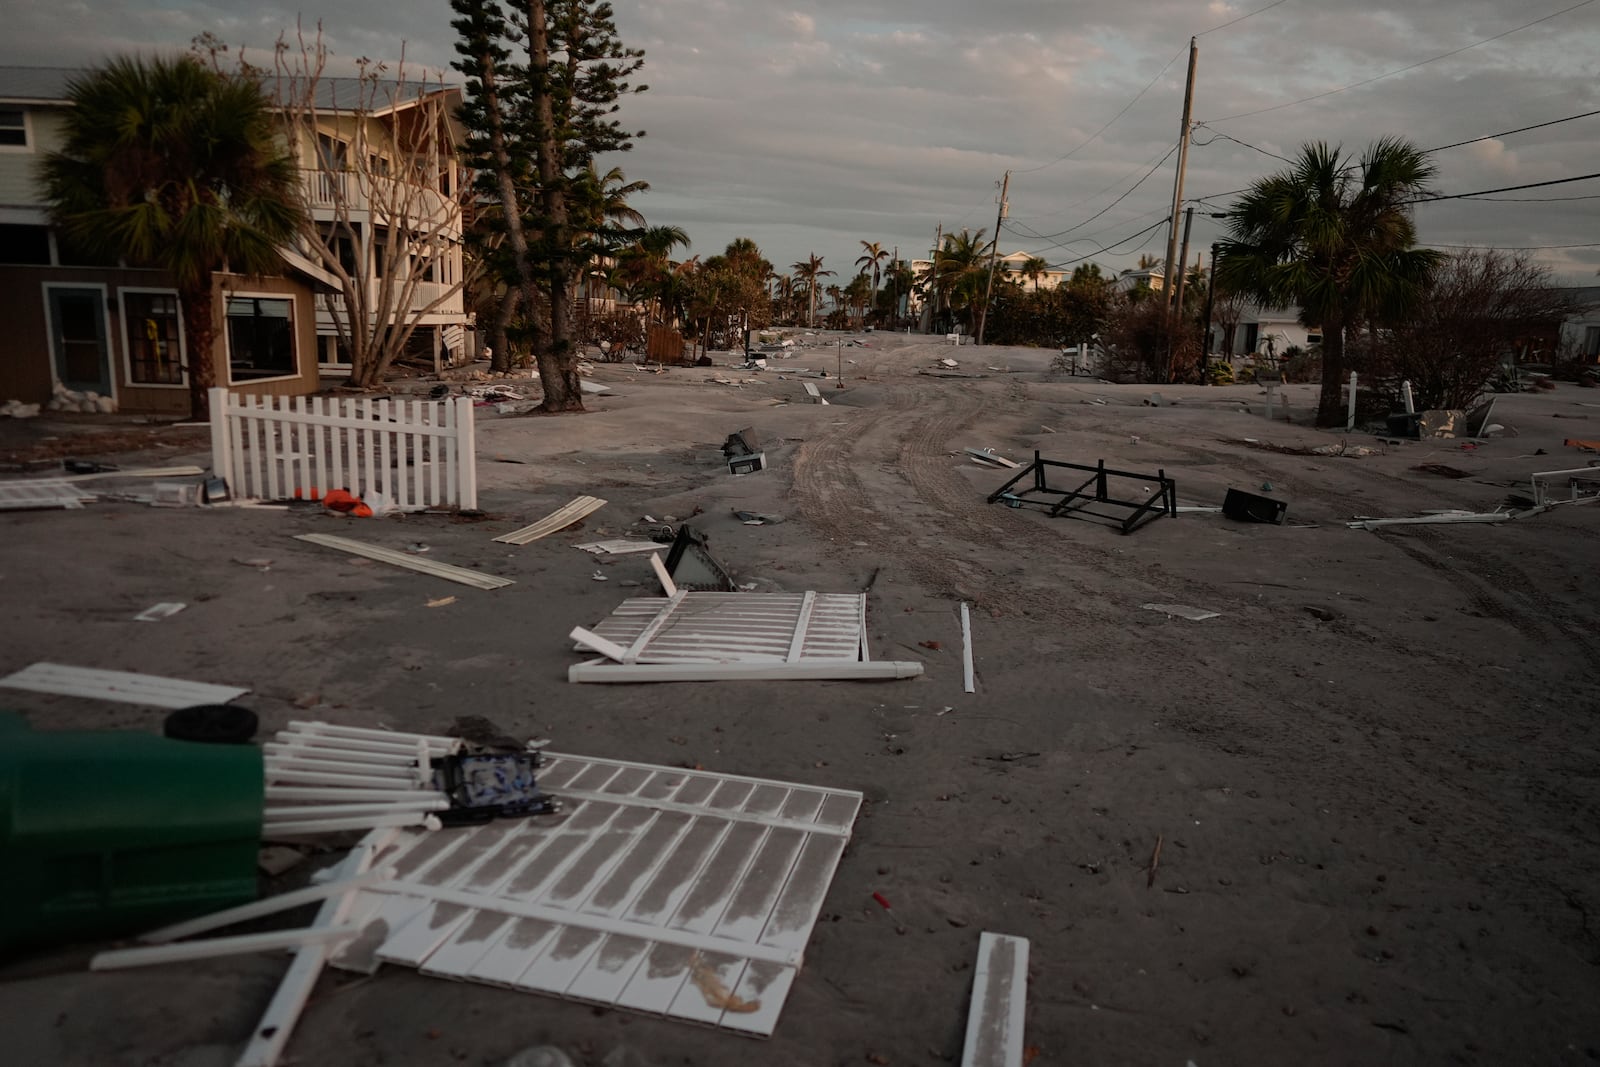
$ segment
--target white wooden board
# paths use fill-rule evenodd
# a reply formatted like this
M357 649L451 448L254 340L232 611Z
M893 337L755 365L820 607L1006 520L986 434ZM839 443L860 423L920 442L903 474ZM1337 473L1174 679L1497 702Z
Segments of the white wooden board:
M981 936L965 1038L962 1067L1023 1067L1025 1055L1024 1028L1028 969L1029 941L1024 938L985 932Z
M353 922L371 923L363 942L382 932L374 960L418 967L422 973L534 991L697 1022L755 1036L771 1035L861 804L859 792L571 755L551 754L539 777L541 788L564 801L562 814L436 832L400 831L374 862L395 870L392 880L360 889L349 913ZM367 945L335 954L334 966L369 970L373 950Z
M95 499L94 494L75 488L64 479L40 479L34 480L0 482L0 510L19 510L57 508L77 509L83 507L83 502Z
M497 542L524 545L570 526L606 504L604 499L587 496L580 496L550 515L528 526L493 539Z
M222 704L247 693L248 689L126 672L94 669L49 663L35 663L0 680L0 686L38 692L85 697L165 708L183 708L208 704Z
M313 534L294 535L296 539L442 578L455 582L487 590L515 584L511 580L389 549L333 535Z

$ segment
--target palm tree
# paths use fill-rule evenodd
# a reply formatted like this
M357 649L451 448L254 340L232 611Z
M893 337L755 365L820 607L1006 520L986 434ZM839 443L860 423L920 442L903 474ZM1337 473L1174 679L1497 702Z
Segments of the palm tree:
M1048 274L1049 264L1045 259L1035 256L1031 256L1024 260L1017 272L1032 281L1034 291L1038 291L1040 280Z
M193 417L208 417L208 389L215 383L213 274L224 268L255 277L281 269L280 249L294 238L300 223L297 165L279 142L272 107L256 80L219 73L190 55L174 59L120 58L69 82L62 147L44 157L42 171L52 220L68 239L88 252L168 271L177 289L189 353L189 379Z
M865 274L869 267L872 273L872 288L871 299L874 304L879 287L881 266L890 259L890 252L882 247L881 243L862 240L863 255L857 258L856 265L861 269L860 273Z
M1254 182L1228 213L1228 240L1220 243L1216 270L1218 287L1240 292L1273 307L1299 303L1303 322L1322 327L1322 387L1316 423L1324 427L1342 422L1341 381L1344 376L1345 328L1363 318L1399 313L1416 298L1441 255L1415 246L1415 228L1408 205L1426 193L1436 169L1426 154L1402 139L1388 138L1372 143L1354 165L1346 162L1339 150L1320 142L1303 146L1299 159L1288 169Z
M958 234L946 234L942 248L938 250L932 269L932 283L938 297L938 307L942 310L958 311L968 309L975 303L981 302L987 276L987 253L988 243L983 240L985 229L974 231L964 229Z
M790 268L796 272L797 277L805 282L809 300L808 324L811 329L815 329L815 319L817 283L820 278L835 276L836 272L822 269L823 258L812 252L807 260L794 263Z

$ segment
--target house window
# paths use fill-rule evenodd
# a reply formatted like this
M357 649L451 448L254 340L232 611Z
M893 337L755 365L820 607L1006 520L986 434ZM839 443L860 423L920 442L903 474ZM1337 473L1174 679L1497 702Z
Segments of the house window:
M129 348L130 383L140 385L180 385L184 382L182 353L179 328L179 305L175 294L136 292L123 292L122 305L126 316Z
M237 382L291 376L296 373L293 330L292 300L286 298L244 297L232 296L227 299L227 333L231 380Z
M1600 355L1600 326L1586 326L1585 335L1583 346L1583 355L1591 360Z
M26 116L23 110L18 108L0 108L0 146L23 147L28 146L28 133Z

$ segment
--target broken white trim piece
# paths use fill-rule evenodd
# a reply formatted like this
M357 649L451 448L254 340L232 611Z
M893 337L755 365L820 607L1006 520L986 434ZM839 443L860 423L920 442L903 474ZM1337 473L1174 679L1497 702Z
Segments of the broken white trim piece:
M1176 616L1195 622L1221 617L1221 613L1185 605L1148 603L1140 606L1145 610L1161 612L1170 616Z
M446 810L450 807L450 800L443 794L419 790L406 800L374 803L352 803L340 804L268 806L264 809L263 818L266 824L273 825L302 818L360 817L411 812L428 812Z
M239 1060L236 1067L272 1067L276 1064L330 954L330 944L320 943L300 947ZM332 870L335 881L347 881L363 874L372 863L379 850L394 838L394 830L371 833ZM324 900L312 928L332 928L344 923L350 912L356 896L351 891Z
M983 931L980 941L961 1064L965 1067L1022 1067L1025 1055L1025 1019L1029 948L1028 939Z
M1445 514L1410 517L1369 519L1351 521L1347 523L1347 528L1372 530L1385 527L1433 524L1462 523L1495 523L1507 521L1514 517L1514 513L1507 512L1477 513L1454 512Z
M802 661L794 664L685 662L624 664L592 660L569 667L568 682L600 682L605 683L744 680L880 680L913 678L924 673L921 662L824 660Z
M1533 496L1537 505L1543 505L1549 502L1546 493L1550 487L1543 484L1543 479L1562 477L1567 477L1570 499L1584 499L1577 496L1576 483L1581 480L1600 482L1600 467L1588 466L1582 468L1537 472L1533 472L1530 477Z
M333 535L313 533L294 535L296 539L330 548L485 590L497 589L515 583L511 580L447 564Z
M316 927L240 935L199 941L106 951L91 957L90 969L96 971L112 970L202 959L349 940L361 931L356 925L340 925L321 928Z
M525 545L566 528L572 525L606 504L605 500L589 496L580 496L549 515L521 529L492 539L496 542L518 545Z
M162 602L152 606L134 617L134 621L159 621L181 612L188 606L184 603L172 602Z
M309 886L157 929L139 936L138 940L146 944L164 944L259 917L274 914L306 904L320 901L391 878L394 870L386 867L354 876Z
M574 627L568 636L579 645L599 653L620 664L624 661L627 655L627 649L581 627Z
M247 693L248 689L127 672L102 670L49 663L35 663L0 680L0 686L52 694L83 697L174 709L206 704L223 704Z
M197 466L173 466L174 467L139 468L58 476L50 480L70 483L121 478L146 478L199 476L205 474L205 470Z
M95 500L95 495L72 488L64 478L0 482L0 510L23 510L53 508L80 509L86 501Z
M979 449L971 447L966 447L962 450L972 458L1004 468L1016 468L1018 464L987 449Z
M419 827L430 830L439 830L443 825L435 816L410 812L401 812L396 814L359 817L325 818L263 823L262 840L281 840L285 838L327 833L386 828Z
M1220 513L1223 509L1219 506L1177 506L1175 509L1176 513L1181 514Z
M654 572L659 581L666 596L670 598L677 595L678 588L660 557L659 552L651 556L651 565Z
M963 684L965 693L975 693L975 676L971 635L970 613L968 603L962 602L960 606L960 614L962 630L963 650Z
M658 551L662 547L659 543L651 541L636 541L619 539L579 544L572 547L597 555L622 555Z

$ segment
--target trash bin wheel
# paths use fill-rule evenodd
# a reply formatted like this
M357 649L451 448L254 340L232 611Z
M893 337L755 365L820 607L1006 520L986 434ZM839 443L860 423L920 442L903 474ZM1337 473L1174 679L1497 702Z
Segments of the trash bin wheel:
M165 719L163 727L164 736L171 739L209 743L244 744L253 740L258 728L258 715L247 709L229 705L201 705L175 710Z

